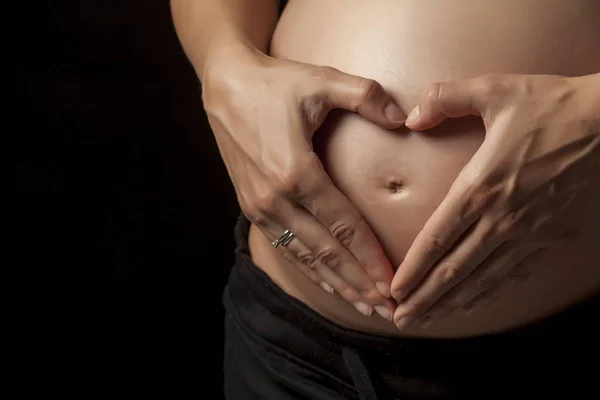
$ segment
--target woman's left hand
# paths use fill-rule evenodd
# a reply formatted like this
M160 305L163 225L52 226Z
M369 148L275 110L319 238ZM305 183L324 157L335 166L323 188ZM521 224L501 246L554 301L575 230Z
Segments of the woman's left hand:
M489 302L503 285L528 276L536 258L546 250L572 241L585 221L584 209L572 201L599 181L600 172L600 74L576 78L548 75L488 75L463 81L436 83L430 87L405 124L413 130L422 130L434 127L447 118L477 115L482 117L486 128L486 137L480 148L461 172L441 204L418 235L392 280L391 292L399 304L393 318L400 330L418 322L425 326L433 324L459 308L468 310Z

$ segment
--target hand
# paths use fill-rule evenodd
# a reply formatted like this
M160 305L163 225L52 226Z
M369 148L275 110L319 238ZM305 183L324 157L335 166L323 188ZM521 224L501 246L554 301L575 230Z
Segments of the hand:
M397 128L403 124L406 117L376 81L345 74L334 69L275 59L254 51L231 53L203 73L203 96L204 104L222 156L236 191L242 211L273 242L289 229L296 236L289 244L276 247L284 257L306 274L312 281L331 293L336 292L365 315L371 315L374 308L383 317L391 321L396 302L389 299L393 270L378 241L361 215L332 183L312 147L312 136L332 109L339 108L357 112L370 121L386 128Z
M431 86L408 118L406 125L413 130L424 130L435 126L447 118L475 115L482 116L487 134L482 145L458 176L446 197L418 235L393 279L391 290L399 305L394 315L395 324L402 329L417 321L425 326L433 324L463 306L468 310L493 298L503 285L526 278L542 252L573 240L583 223L585 210L572 201L580 195L585 201L585 192L600 177L600 134L598 122L600 118L600 74L574 78L545 75L489 75L457 82L438 83Z

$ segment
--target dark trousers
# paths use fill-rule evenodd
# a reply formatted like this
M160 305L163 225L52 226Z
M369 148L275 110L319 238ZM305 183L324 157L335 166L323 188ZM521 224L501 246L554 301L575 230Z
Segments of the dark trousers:
M463 339L443 339L389 338L346 329L324 318L299 301L287 295L253 264L248 253L247 239L249 222L241 216L235 230L237 244L236 261L223 296L225 310L225 393L228 400L277 399L443 399L450 398L465 399L512 398L519 395L540 397L550 394L564 398L582 399L595 396L600 378L599 372L600 336L595 321L598 317L599 301L594 299L563 314L533 325L506 333Z

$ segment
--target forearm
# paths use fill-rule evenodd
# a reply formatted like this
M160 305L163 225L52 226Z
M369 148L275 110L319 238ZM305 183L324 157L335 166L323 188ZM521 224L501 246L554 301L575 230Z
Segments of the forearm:
M598 73L576 78L579 92L579 103L582 114L581 118L586 121L589 121L591 133L595 135L600 134L600 73Z
M171 0L171 8L174 23L178 37L187 56L194 67L198 76L202 79L204 69L209 62L217 57L220 52L236 48L256 49L266 54L277 20L277 0Z

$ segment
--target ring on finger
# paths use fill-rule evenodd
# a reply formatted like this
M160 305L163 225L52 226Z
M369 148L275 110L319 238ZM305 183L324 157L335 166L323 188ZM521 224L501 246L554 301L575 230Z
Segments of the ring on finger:
M272 247L276 248L280 245L284 247L288 245L293 239L295 236L293 232L292 232L288 229L289 230L285 230L285 231L279 238L272 242Z

